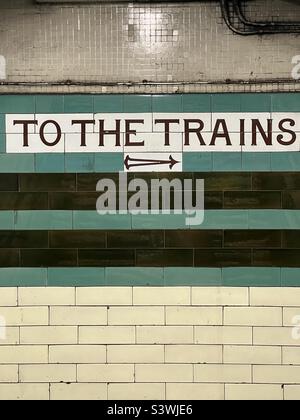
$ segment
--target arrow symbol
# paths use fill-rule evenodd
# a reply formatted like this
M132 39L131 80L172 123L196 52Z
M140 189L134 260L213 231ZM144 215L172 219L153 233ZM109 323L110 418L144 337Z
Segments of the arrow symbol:
M170 154L169 160L162 160L142 159L137 159L131 158L128 154L127 156L124 163L127 170L129 170L134 167L152 166L161 165L169 165L170 170L171 169L177 164L179 164L178 160L177 162Z

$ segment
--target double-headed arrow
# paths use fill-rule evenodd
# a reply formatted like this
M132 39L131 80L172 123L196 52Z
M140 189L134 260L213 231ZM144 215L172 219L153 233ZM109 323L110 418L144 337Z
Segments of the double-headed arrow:
M177 164L179 164L178 160L177 162L170 154L169 160L163 160L143 159L137 159L131 158L128 154L127 156L124 163L127 170L129 170L134 167L154 166L161 165L169 165L170 170L171 169Z

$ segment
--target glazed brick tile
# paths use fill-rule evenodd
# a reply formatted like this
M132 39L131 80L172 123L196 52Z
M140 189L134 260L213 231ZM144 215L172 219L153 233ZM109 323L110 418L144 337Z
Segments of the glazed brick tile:
M193 250L182 249L178 250L163 249L149 250L136 250L136 265L140 267L161 267L165 266L174 267L188 267L193 266Z
M212 250L200 249L196 249L195 252L195 267L243 267L252 265L252 261L251 250L243 249L244 250L236 249L229 249L231 250L224 249Z
M0 249L0 267L19 267L20 263L20 253L19 249L15 248L17 249Z
M106 231L51 231L49 234L50 247L53 248L106 248Z
M160 248L164 247L164 231L125 231L116 231L112 232L107 232L107 248L120 248L124 249L129 248Z
M0 191L18 191L19 186L19 182L18 175L16 174L0 174Z
M216 230L212 231L166 231L166 247L169 248L219 248L223 246L223 232L220 230Z
M300 173L255 173L252 175L253 183L253 190L300 190Z
M266 192L268 191L259 192L255 191L251 192L250 191L244 192L224 192L224 208L227 209L282 209L282 196L281 192Z
M279 250L253 250L253 264L256 266L263 266L284 267L300 267L300 261L299 257L300 253L299 249L283 249Z
M299 210L300 208L300 190L298 191L284 191L283 194L283 207L284 209Z
M0 197L0 211L3 210L48 210L48 193L32 193L10 192L1 192Z
M0 231L0 248L48 248L48 231Z
M54 210L96 210L96 203L100 193L77 193L49 193L49 209Z
M118 250L96 249L98 250L90 249L78 249L78 262L79 266L93 267L97 266L102 267L126 267L135 266L135 251L130 249L122 251Z
M224 247L227 248L281 248L281 231L261 230L241 230L231 231L229 230L224 232Z
M67 192L76 190L76 174L21 174L20 177L20 191L40 192L59 191L65 191Z
M72 267L77 266L77 250L67 249L45 249L47 250L35 249L26 250L22 249L21 252L21 266L26 267Z

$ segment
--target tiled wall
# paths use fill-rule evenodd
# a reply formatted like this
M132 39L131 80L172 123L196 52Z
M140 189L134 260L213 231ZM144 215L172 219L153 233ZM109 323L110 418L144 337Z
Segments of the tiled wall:
M0 341L0 399L67 400L78 399L122 400L151 399L157 400L248 399L292 400L300 398L300 347L299 332L294 323L295 316L299 317L300 289L244 288L136 288L16 288L2 289L0 296L1 314L7 321L6 342Z
M188 3L129 4L37 5L31 0L12 0L0 4L0 21L1 33L0 54L7 58L7 82L59 82L62 86L39 86L39 90L56 92L60 90L68 92L71 88L65 85L64 81L101 83L108 84L103 91L123 92L165 92L212 90L217 91L248 90L252 88L244 84L229 85L230 81L270 82L263 85L255 84L252 91L267 89L292 91L300 86L291 77L293 57L299 55L297 34L259 37L240 37L230 32L221 16L219 2L215 1ZM297 18L297 7L280 0L251 2L249 17L266 16L274 19ZM144 81L175 83L171 86L135 86L133 90L127 86L108 86L114 83L127 82L140 83ZM1 90L19 92L35 88L20 86L3 86ZM86 86L85 93L98 88ZM187 83L187 87L175 85L181 81ZM203 81L214 85L196 84ZM81 90L77 85L73 91Z

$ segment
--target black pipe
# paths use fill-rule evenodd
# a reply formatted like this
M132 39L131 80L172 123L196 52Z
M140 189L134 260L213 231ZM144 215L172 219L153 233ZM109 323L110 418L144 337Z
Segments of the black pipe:
M300 24L298 28L298 23L294 23L295 26L289 27L286 25L280 26L282 25L265 25L263 22L263 29L260 25L252 24L245 24L245 22L241 21L249 30L242 30L236 27L232 22L230 15L230 4L229 0L220 0L221 7L223 18L226 24L229 28L231 30L235 33L244 36L258 35L271 34L296 33L300 33ZM233 0L233 6L241 6L234 0ZM245 21L248 22L246 18L245 17Z

